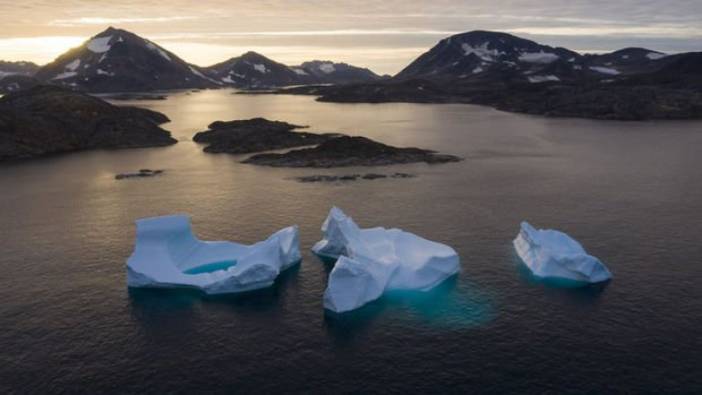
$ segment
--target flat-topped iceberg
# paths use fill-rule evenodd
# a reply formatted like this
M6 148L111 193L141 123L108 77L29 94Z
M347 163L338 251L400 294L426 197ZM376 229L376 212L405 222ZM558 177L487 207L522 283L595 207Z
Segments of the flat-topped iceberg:
M361 229L339 209L334 207L330 212L322 227L324 238L313 247L313 251L320 256L326 258L338 259L329 276L328 286L324 294L324 305L326 309L339 313L356 309L380 297L385 291L396 290L407 290L428 291L459 271L459 258L457 253L449 246L424 239L411 233L396 229L387 229L380 227L368 229Z
M251 245L246 245L225 241L201 241L196 238L191 229L190 217L182 215L140 219L136 222L137 226L135 250L127 261L127 279L129 287L143 287L170 288L183 287L200 289L208 294L218 294L244 292L271 286L280 272L301 261L297 227L293 226L280 230L264 241Z
M553 230L537 230L526 222L522 222L520 232L513 243L519 256L535 276L542 278L566 279L585 284L602 282L611 279L611 274L604 264L597 258L587 254L582 245L564 233Z

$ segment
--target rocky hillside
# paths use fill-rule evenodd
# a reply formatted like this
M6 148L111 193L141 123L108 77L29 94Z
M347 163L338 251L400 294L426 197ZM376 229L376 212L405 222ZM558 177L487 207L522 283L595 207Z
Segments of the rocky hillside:
M316 61L305 62L298 66L291 67L300 76L300 81L306 84L339 84L360 83L377 81L385 78L376 74L369 69L354 66L344 63L335 63L331 61L324 61L314 60Z
M14 62L0 61L0 79L7 76L14 75L19 75L30 76L34 74L39 68L39 66L31 62L23 62L25 61Z
M91 149L113 149L163 146L177 143L169 133L157 126L169 120L165 115L145 109L115 106L95 97L53 86L38 86L24 91L10 94L0 98L0 161L7 160L29 158L58 153Z

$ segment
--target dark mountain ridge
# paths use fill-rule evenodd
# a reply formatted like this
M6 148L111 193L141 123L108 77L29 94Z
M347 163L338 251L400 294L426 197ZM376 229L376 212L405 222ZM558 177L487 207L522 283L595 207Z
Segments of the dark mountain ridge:
M691 119L702 118L702 53L690 53L670 55L642 48L628 48L605 54L581 54L567 49L547 46L505 33L474 31L445 38L389 80L368 84L352 84L344 86L312 86L281 90L286 93L318 95L320 101L341 102L375 102L467 103L493 106L502 110L554 116L625 120L668 119Z

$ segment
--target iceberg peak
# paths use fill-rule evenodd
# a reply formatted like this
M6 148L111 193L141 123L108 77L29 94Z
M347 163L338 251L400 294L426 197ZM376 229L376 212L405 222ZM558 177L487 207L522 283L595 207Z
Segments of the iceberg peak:
M554 278L572 280L585 284L603 282L612 278L611 274L607 268L599 259L588 254L581 244L561 231L536 229L527 222L522 222L520 231L513 243L519 256L534 275L540 278Z
M329 276L328 286L324 294L324 305L326 309L338 313L354 310L380 297L387 290L405 290L428 291L459 271L459 257L455 250L448 246L425 239L411 233L396 229L374 228L362 229L338 208L333 206L322 226L324 238L313 247L313 252L322 257L337 259L336 263Z
M243 292L271 286L279 273L301 261L297 226L287 227L275 233L264 241L250 245L246 245L225 241L199 241L193 233L189 217L184 215L171 215L137 220L137 228L135 249L127 262L127 283L131 287L174 288L178 287L197 288L209 294L217 294Z

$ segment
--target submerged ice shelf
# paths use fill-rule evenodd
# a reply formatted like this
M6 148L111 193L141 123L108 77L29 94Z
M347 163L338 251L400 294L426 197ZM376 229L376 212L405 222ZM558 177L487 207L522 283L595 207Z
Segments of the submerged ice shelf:
M314 252L324 258L338 259L329 276L328 286L324 294L324 308L339 313L354 310L380 297L384 292L392 290L407 290L428 291L459 271L459 258L457 253L449 246L424 239L416 235L397 229L386 229L381 227L366 229L361 229L339 209L334 207L330 212L322 227L324 238L313 247Z
M538 230L534 228L527 222L522 222L520 232L513 243L519 256L535 276L546 279L562 279L571 280L584 284L604 282L611 279L611 274L605 265L598 259L588 254L580 244L565 233L553 230Z
M193 235L189 217L182 215L175 215L142 219L137 221L137 230L135 250L127 262L127 278L129 287L148 287L165 288L186 287L199 289L209 294L218 294L242 292L271 286L281 272L301 261L297 227L293 226L280 230L264 241L251 245L246 245L225 241L200 241Z

